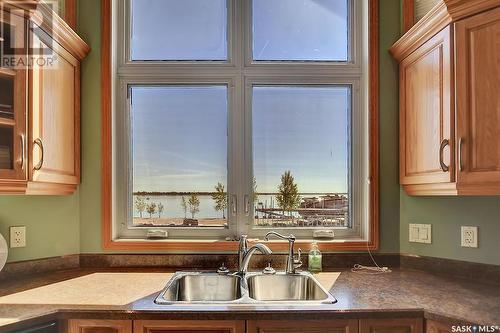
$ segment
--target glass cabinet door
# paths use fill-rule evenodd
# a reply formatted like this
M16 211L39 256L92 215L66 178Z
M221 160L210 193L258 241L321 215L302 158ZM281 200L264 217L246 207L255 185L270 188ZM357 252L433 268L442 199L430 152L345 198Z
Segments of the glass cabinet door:
M26 53L25 40L25 22L24 18L8 13L0 11L0 132L0 179L12 179L19 180L26 179L25 164L26 166L26 144L25 140L26 118L26 104L25 100L26 74L26 68L19 62L24 58Z

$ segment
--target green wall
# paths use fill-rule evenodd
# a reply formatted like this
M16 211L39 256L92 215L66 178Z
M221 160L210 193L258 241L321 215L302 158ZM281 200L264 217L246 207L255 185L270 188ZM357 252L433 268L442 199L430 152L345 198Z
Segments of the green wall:
M26 226L26 235L27 247L21 248L9 249L8 261L10 262L78 253L80 248L79 229L79 197L78 192L71 196L40 197L22 196L0 196L0 232L8 242L9 236L9 226Z
M91 51L82 64L82 100L81 104L82 112L82 183L80 187L80 237L81 251L85 253L94 252L101 252L101 169L101 98L100 67L101 31L100 0L78 0L78 34L91 46Z
M380 62L379 76L380 80L379 86L380 100L380 119L379 123L380 135L379 141L380 153L380 225L381 241L380 252L399 252L399 195L398 164L398 69L396 61L390 56L388 49L400 36L400 9L399 0L380 0L379 16Z
M401 219L400 242L401 252L429 256L500 265L500 243L499 239L500 231L500 197L409 197L401 189L400 201ZM409 243L408 223L427 223L432 224L432 244ZM478 226L478 248L461 248L460 226Z

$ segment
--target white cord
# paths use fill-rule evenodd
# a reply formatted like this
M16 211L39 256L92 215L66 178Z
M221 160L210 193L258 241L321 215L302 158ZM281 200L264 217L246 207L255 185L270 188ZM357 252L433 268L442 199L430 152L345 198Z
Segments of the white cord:
M372 274L372 275L389 273L392 272L388 267L380 267L375 260L367 244L367 250L375 266L364 266L360 264L355 264L351 270L352 272L366 274Z

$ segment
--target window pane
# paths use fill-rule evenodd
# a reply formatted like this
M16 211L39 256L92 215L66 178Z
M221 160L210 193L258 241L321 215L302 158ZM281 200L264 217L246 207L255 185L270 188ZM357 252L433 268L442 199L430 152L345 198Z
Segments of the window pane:
M132 97L131 118L133 152L132 156L133 172L133 222L135 226L159 225L177 227L198 227L227 226L226 220L227 196L227 88L223 86L134 86L131 90Z
M348 61L348 0L253 0L253 60L324 61Z
M226 0L132 0L132 30L131 53L132 60L227 60L227 15Z
M349 202L350 118L351 88L346 86L255 86L253 90L253 109L252 113L253 133L253 163L255 182L255 226L260 227L328 227L349 225Z

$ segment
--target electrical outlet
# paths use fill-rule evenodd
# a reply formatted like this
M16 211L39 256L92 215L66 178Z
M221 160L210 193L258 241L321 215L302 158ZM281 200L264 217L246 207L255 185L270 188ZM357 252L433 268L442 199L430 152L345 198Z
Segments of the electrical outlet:
M26 227L24 226L18 226L16 227L10 227L10 248L19 248L26 247Z
M478 246L478 227L468 226L461 226L461 247L477 248Z

